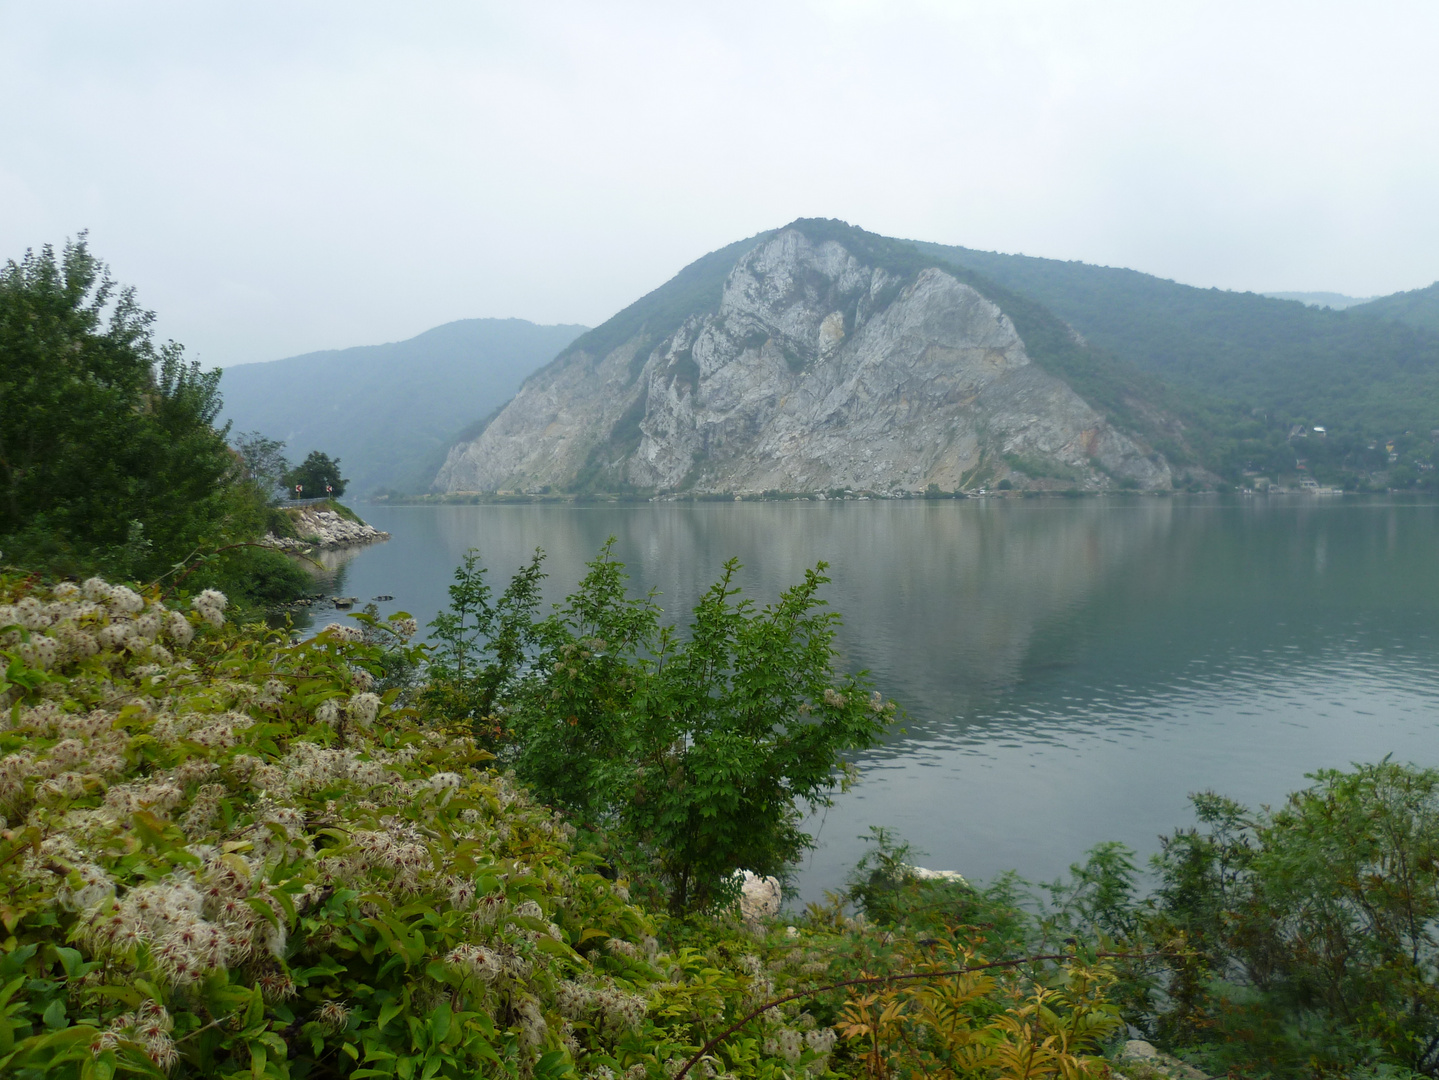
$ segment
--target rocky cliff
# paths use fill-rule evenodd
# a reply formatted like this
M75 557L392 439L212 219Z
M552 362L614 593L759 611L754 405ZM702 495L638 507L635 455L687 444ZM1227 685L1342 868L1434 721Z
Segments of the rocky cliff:
M885 492L964 489L1008 478L1019 487L1170 487L1170 469L1162 457L1112 424L1060 379L1033 362L1009 315L972 285L922 260L913 249L875 245L880 238L831 223L797 224L757 239L731 262L713 299L694 289L694 311L643 321L621 340L596 331L533 377L475 440L453 447L433 486L442 491L633 488L657 492L799 492L841 488Z

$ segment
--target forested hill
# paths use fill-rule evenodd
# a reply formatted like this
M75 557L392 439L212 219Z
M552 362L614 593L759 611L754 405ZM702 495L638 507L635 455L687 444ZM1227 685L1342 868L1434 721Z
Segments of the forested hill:
M1385 298L1341 312L1253 294L1191 287L1131 270L917 242L915 246L924 253L979 273L1048 307L1098 348L1188 394L1277 415L1298 422L1381 434L1439 426L1439 329L1373 317L1399 298Z
M281 360L230 367L223 372L224 416L238 433L253 430L286 443L288 455L298 461L313 449L339 457L352 492L363 497L382 487L423 488L434 475L450 443L462 428L501 406L514 394L522 381L587 329L577 325L540 326L521 319L470 319L448 323L401 342L311 353Z
M1353 309L1356 314L1395 320L1423 328L1439 332L1439 281L1428 287L1381 297L1358 306Z

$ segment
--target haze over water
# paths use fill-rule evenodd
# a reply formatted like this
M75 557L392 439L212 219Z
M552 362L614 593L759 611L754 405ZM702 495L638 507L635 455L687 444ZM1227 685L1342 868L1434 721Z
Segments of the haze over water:
M466 547L477 546L498 590L537 545L548 553L546 601L562 599L611 534L637 593L656 587L671 619L681 623L728 556L740 558L745 594L767 603L822 558L830 563L826 599L846 620L839 637L845 667L869 669L879 690L901 703L909 716L884 746L859 758L863 780L818 821L820 846L796 878L806 900L837 886L864 848L857 838L871 825L889 826L926 852L921 862L983 880L1012 867L1031 879L1053 878L1100 840L1121 840L1148 856L1159 834L1193 822L1187 794L1211 788L1249 803L1278 802L1313 770L1383 757L1439 766L1439 573L1439 505L1300 496L1230 501L1211 498L903 502L366 507L365 518L394 538L356 553L336 589L362 598L392 593L382 611L405 609L425 622L446 603L445 589Z

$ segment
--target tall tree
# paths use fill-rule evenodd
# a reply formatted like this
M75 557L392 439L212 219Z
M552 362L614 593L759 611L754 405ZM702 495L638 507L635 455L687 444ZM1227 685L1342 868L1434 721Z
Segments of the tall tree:
M220 409L219 371L203 372L174 342L158 346L153 339L154 314L139 308L132 288L118 289L105 266L90 253L83 233L58 255L48 245L0 268L0 534L7 550L56 546L88 560L98 553L130 551L131 572L153 567L201 545L223 539L240 511L229 488L237 462L214 423Z
M265 436L256 430L235 436L233 445L241 458L247 479L253 483L266 502L273 502L285 487L285 479L292 467L284 454L285 443Z

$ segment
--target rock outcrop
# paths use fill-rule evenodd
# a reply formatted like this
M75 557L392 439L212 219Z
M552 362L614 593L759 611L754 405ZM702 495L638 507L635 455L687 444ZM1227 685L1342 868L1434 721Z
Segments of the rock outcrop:
M1113 1073L1128 1080L1209 1080L1206 1073L1170 1055L1163 1053L1146 1040L1130 1039L1119 1051L1111 1065Z
M963 489L1010 478L1015 486L1168 488L1172 477L1164 459L1113 426L1066 383L1034 363L1009 316L976 289L937 267L889 267L853 253L841 239L813 239L796 225L762 239L735 263L712 310L694 312L657 342L643 327L601 355L584 343L535 375L475 440L453 447L433 486L442 491L528 490L543 486L707 493L850 489L889 493Z
M289 513L296 532L296 537L279 537L270 532L262 541L269 546L284 550L293 550L341 548L389 539L391 534L376 529L365 523L350 520L333 511L311 507L303 507Z
M733 876L742 884L739 899L740 915L745 922L756 923L777 917L782 903L782 886L776 877L757 875L748 870L737 870Z

